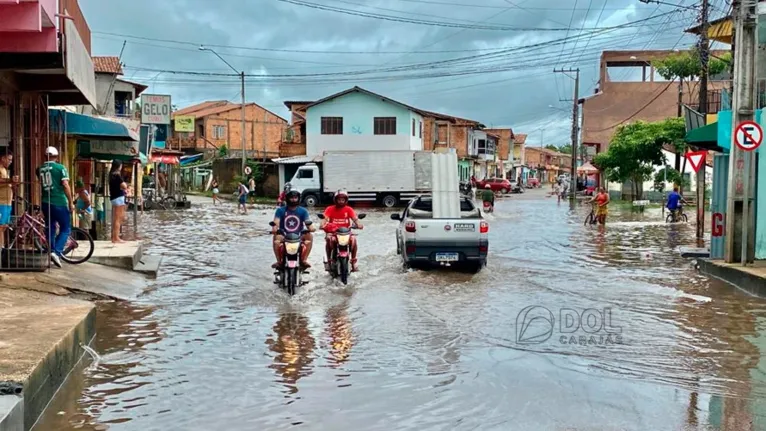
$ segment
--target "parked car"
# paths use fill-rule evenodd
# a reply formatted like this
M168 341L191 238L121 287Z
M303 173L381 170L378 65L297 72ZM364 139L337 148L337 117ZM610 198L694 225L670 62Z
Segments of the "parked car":
M512 190L512 186L510 181L506 179L498 178L491 178L483 180L477 182L477 189L485 189L487 184L489 184L493 192L500 192L504 194L508 193Z
M527 188L535 188L540 187L540 182L538 178L530 177L529 179L528 177L526 184Z
M462 267L478 273L487 263L489 224L482 216L480 211L470 198L462 197L460 201L460 218L450 219L434 219L432 212L433 203L431 196L421 196L411 201L402 214L392 213L390 218L400 222L396 231L397 253L402 257L404 268L422 265L436 266Z

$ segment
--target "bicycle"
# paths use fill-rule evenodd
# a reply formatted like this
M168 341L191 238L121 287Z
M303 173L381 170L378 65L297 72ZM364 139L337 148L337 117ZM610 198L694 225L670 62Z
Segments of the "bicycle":
M596 208L595 204L591 204L591 209L590 213L586 217L584 224L585 226L597 224L598 220L596 214L595 208Z
M22 201L30 210L23 213L9 229L13 232L13 238L7 248L11 249L18 246L25 247L33 246L37 251L48 252L48 244L44 217L39 206L33 205L26 201ZM66 262L70 264L80 264L86 262L92 255L94 251L94 241L88 232L78 227L73 226L61 257Z
M145 209L152 209L156 205L165 211L169 208L176 208L176 199L172 196L168 195L163 198L156 199L155 189L143 189L143 200Z
M679 207L676 211L670 211L666 218L666 223L675 223L679 221L683 221L684 223L688 222L688 217L683 211L683 207Z

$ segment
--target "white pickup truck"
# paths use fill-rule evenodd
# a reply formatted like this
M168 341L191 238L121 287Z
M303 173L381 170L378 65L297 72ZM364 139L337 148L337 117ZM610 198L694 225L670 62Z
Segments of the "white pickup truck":
M433 217L431 196L421 196L411 201L402 214L392 214L391 219L401 221L396 231L397 253L402 256L404 268L423 265L440 266L457 266L466 268L474 272L479 272L487 263L489 224L482 216L480 211L469 198L460 197L460 218L441 219Z

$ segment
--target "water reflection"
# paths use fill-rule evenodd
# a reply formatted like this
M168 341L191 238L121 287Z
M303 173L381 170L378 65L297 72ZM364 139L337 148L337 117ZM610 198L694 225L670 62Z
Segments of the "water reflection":
M350 300L346 299L340 304L329 308L326 313L325 323L327 332L329 339L328 353L329 353L328 359L331 367L337 368L346 363L350 358L350 354L355 341L352 331L352 326L348 315L349 301Z
M297 312L283 312L272 328L274 333L269 335L266 343L274 354L273 363L268 366L282 378L277 381L287 387L287 393L294 394L298 392L298 380L313 373L314 350L316 346L315 340L311 333L308 318Z

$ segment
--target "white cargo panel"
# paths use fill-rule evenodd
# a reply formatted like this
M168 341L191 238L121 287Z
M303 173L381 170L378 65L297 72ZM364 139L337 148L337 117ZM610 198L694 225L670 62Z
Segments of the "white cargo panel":
M340 189L345 189L350 192L393 192L412 191L416 190L415 171L415 151L360 151L356 152L325 152L323 159L324 192L334 192Z

